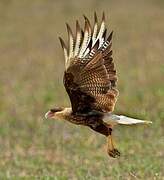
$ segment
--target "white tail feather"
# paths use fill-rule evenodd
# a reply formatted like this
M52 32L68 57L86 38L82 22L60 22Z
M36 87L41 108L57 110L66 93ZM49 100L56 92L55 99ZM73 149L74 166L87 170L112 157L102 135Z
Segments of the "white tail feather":
M137 119L132 118L121 115L120 117L119 115L119 118L118 123L121 124L150 124L153 122L149 121L148 121Z
M151 121L147 121L138 119L131 118L126 116L120 115L109 114L105 115L103 120L106 122L111 123L113 125L121 124L123 125L127 125L142 124L149 124L153 123Z

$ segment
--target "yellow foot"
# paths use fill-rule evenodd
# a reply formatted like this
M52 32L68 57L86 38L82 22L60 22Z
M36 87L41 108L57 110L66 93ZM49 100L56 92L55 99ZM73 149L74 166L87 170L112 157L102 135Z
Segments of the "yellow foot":
M120 156L120 152L116 149L111 149L113 150L109 149L108 150L108 155L114 158L116 158Z

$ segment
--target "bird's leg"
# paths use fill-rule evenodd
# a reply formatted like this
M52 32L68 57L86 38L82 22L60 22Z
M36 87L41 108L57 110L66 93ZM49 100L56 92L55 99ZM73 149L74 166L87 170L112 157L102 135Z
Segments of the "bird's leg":
M113 128L109 127L109 135L107 137L107 152L109 155L110 156L114 158L118 157L119 155L120 157L120 153L114 146L112 135L112 129Z
M106 136L107 138L107 151L109 155L110 156L114 158L118 157L119 155L120 157L120 153L114 146L112 136L112 126L104 122L101 122L101 123L97 125L98 124L94 124L94 123L89 125L89 127L95 131L100 133Z

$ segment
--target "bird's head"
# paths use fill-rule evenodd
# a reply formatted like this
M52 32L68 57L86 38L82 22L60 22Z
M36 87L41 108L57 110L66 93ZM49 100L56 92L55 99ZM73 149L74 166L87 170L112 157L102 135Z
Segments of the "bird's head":
M45 118L48 119L54 119L58 118L59 115L63 112L64 108L58 107L54 107L56 108L51 109L45 114Z

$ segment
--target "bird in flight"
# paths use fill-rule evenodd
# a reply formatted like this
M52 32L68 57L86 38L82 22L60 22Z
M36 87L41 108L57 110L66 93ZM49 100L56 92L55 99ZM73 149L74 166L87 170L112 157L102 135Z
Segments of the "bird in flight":
M105 14L103 13L101 22L98 24L98 19L96 13L94 13L94 23L92 27L89 20L85 15L84 18L85 22L84 29L81 29L78 21L76 21L76 31L74 35L72 31L68 24L66 24L68 33L68 42L69 43L65 44L61 37L60 39L59 37L64 54L65 60L65 70L63 79L65 88L69 96L71 103L71 107L66 108L62 107L56 107L48 111L45 115L46 118L58 119L65 120L78 125L82 125L90 127L93 130L107 137L107 152L110 156L114 158L120 156L120 152L115 148L113 141L112 135L112 131L114 126L120 124L126 125L141 124L145 124L152 123L149 121L140 120L120 115L116 115L111 112L113 112L118 95L118 91L116 85L117 79L117 75L112 55L112 39L113 31L107 35L107 29L105 25Z

